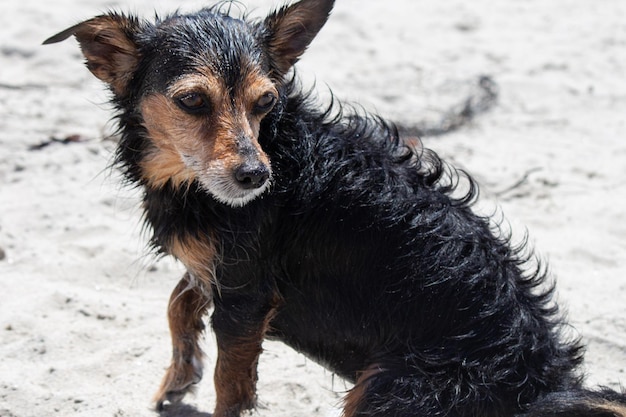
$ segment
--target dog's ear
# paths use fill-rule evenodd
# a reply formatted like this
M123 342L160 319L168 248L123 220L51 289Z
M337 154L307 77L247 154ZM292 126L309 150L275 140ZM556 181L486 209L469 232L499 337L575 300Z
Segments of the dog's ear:
M86 66L96 77L108 84L116 95L123 96L126 90L127 85L138 65L139 55L138 48L133 40L139 29L139 23L137 19L119 14L112 13L107 15L98 16L73 26L47 39L43 44L49 44L63 41L73 35L77 40L86 59Z
M270 14L264 21L265 33L265 45L270 54L274 68L282 76L294 65L323 26L327 20L334 4L334 0L303 0L292 5L284 7Z

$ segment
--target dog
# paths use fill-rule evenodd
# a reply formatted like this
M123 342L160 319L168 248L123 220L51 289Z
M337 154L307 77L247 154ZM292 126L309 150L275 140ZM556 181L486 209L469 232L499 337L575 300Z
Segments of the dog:
M553 287L529 250L518 246L489 219L476 215L471 208L478 191L473 180L442 161L435 152L403 140L392 123L343 105L319 106L311 95L303 91L292 68L327 21L334 0L303 0L271 11L265 19L232 18L222 4L189 14L175 13L151 22L115 11L86 20L48 39L45 44L76 37L90 71L110 87L121 134L114 160L129 182L143 190L143 207L154 251L177 258L188 270L172 293L167 312L174 353L155 400L158 411L178 402L202 379L204 356L198 344L209 311L218 349L214 375L216 401L213 417L236 417L256 406L257 363L264 338L280 340L354 384L343 400L343 416L407 417L412 416L626 416L626 395L607 389L586 390L579 369L583 356L582 343L564 333L565 320L553 302ZM459 181L469 190L460 194Z

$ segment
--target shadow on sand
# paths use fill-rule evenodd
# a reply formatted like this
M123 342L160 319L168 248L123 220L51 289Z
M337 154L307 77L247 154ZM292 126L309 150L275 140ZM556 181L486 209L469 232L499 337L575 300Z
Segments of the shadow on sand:
M173 405L166 405L164 410L159 413L159 417L212 417L213 414L199 411L194 407L189 405L181 404L175 404Z

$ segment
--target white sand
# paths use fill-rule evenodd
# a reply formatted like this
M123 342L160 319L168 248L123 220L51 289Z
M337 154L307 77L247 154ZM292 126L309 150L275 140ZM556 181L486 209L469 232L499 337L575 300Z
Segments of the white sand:
M336 11L299 66L301 74L324 90L327 83L338 97L355 101L406 124L437 116L450 105L462 101L469 85L481 74L491 75L500 87L499 105L467 127L450 135L425 140L426 144L473 174L482 186L482 211L500 207L519 237L528 228L530 239L558 279L560 303L569 311L572 324L588 344L586 367L590 384L602 383L614 387L626 382L626 29L626 3L622 0L503 1L419 0L338 0ZM44 47L39 44L51 34L111 7L152 15L154 10L192 9L200 3L140 0L125 2L62 0L53 2L24 0L2 3L0 10L0 245L5 255L0 262L0 417L63 416L154 416L150 401L169 359L170 351L165 312L168 295L182 273L179 264L145 255L137 192L121 188L117 174L107 169L113 143L101 140L112 131L105 90L83 66L75 41ZM330 416L347 386L328 372L281 345L268 342L260 367L259 394L262 406L256 416ZM211 370L215 354L211 333L206 337L207 373L196 395L185 402L194 406L168 415L208 417L214 403ZM55 137L60 139L79 134L82 142L31 151L27 148ZM250 0L250 6L263 14L271 1ZM502 194L528 174L526 182Z

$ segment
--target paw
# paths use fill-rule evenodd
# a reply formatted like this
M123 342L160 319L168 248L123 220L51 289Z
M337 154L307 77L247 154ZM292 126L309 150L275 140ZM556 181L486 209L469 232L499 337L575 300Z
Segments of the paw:
M160 388L155 396L156 408L157 411L163 411L166 403L173 404L179 403L184 397L188 393L193 391L193 385L197 384L202 379L203 373L202 363L194 356L190 362L173 362L168 369L164 377Z

